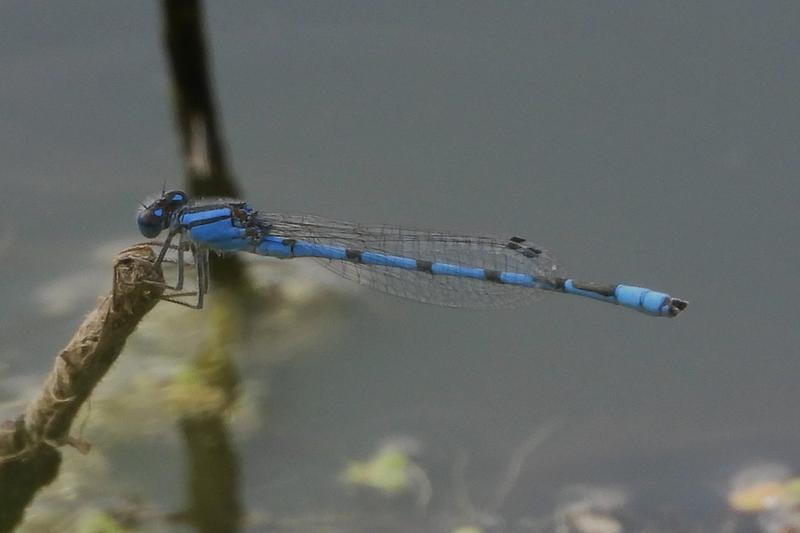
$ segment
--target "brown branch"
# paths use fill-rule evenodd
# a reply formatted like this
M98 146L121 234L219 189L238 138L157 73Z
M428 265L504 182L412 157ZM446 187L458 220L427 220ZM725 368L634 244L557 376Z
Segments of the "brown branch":
M88 451L88 444L69 437L70 427L80 408L118 357L128 337L157 302L163 290L158 284L163 282L162 270L153 266L154 253L149 245L138 245L122 251L114 258L113 267L114 278L112 292L100 301L95 310L88 315L66 347L56 356L54 366L47 377L38 396L31 402L25 413L16 420L4 423L0 430L0 531L10 531L22 518L25 509L39 489L50 483L57 475L61 457L58 447L69 443L81 451Z

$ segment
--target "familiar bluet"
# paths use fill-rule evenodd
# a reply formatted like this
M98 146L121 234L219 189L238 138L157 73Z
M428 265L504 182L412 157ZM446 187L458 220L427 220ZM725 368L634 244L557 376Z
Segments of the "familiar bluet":
M146 238L154 238L166 231L167 237L156 261L159 265L176 237L178 279L173 289L182 290L184 277L184 251L191 250L197 267L197 300L195 304L179 303L201 309L209 278L208 252L241 251L284 259L312 257L337 274L378 290L419 301L453 307L512 307L532 301L546 291L576 295L629 308L653 316L674 317L688 306L688 302L651 289L623 284L584 282L565 277L553 256L544 249L516 236L505 238L406 229L392 226L360 224L307 215L260 213L245 203L232 200L191 200L183 191L168 191L141 209L137 218L140 231Z

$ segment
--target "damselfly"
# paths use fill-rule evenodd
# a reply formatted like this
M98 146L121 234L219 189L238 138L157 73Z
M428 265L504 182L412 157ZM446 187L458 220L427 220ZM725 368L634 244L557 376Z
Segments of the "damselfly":
M563 276L553 254L519 236L499 237L407 229L393 226L360 224L307 215L260 213L244 202L229 200L192 200L182 191L172 190L142 208L138 215L139 229L146 238L154 238L166 230L167 236L156 262L160 265L175 238L177 251L177 284L168 288L182 290L184 280L185 250L193 254L197 270L197 301L189 307L202 308L209 284L209 251L224 252L240 251L284 259L310 257L342 276L387 293L419 301L454 307L511 307L531 301L546 291L577 295L608 303L621 305L649 315L674 317L688 306L688 302L665 293L631 285L582 282Z

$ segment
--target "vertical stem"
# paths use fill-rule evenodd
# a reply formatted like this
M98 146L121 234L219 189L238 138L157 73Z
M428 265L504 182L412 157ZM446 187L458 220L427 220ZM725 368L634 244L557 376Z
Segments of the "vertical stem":
M164 20L165 43L169 62L177 123L180 136L190 192L197 196L238 196L239 192L229 173L227 158L218 124L215 99L209 73L202 7L198 0L165 0L162 4Z
M238 386L238 372L231 353L225 326L218 322L208 336L205 349L187 370L209 391L226 399L218 406L197 412L187 409L181 416L180 429L187 446L189 471L187 520L200 532L233 532L239 529L242 512L239 496L239 467L227 420L228 407L235 402ZM199 0L162 0L165 45L169 62L176 119L181 142L189 194L198 197L237 197L239 193L230 172L218 120L209 69L202 8ZM238 297L238 303L228 298L218 298L214 307L226 317L234 316L251 293L243 265L236 256L219 257L214 254L210 259L210 273L217 289Z
M199 0L162 0L164 42L168 59L176 121L186 173L187 192L196 197L240 197L240 191L233 179L229 167L220 124L217 118L216 103L210 73L202 5ZM210 258L212 279L216 284L243 293L249 284L242 263L234 256L220 257L215 255Z

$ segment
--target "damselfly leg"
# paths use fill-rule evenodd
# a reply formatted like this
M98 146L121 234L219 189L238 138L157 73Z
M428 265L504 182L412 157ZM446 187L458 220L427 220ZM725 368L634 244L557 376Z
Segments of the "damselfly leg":
M204 295L208 292L209 282L209 251L205 248L199 247L193 243L188 243L188 249L191 253L196 268L197 290L188 292L181 292L184 282L184 267L186 263L184 242L182 232L179 239L177 258L178 279L174 287L166 286L166 288L177 291L163 296L160 299L195 309L202 309L204 304ZM196 296L196 303L189 303L176 299L189 296Z
M147 283L153 284L174 292L162 295L160 299L195 309L202 309L204 302L204 295L208 292L209 284L209 254L208 249L199 247L185 239L184 230L179 228L170 233L163 242L151 241L145 244L161 247L159 253L153 264L157 266L164 264L175 264L177 271L177 277L174 285L164 282L147 281ZM197 291L183 291L185 280L185 268L187 264L186 251L192 252L192 263L196 266L197 286ZM190 303L177 299L190 296L196 296L196 303ZM167 258L167 252L176 250L176 259ZM175 236L179 237L177 245L170 243Z

